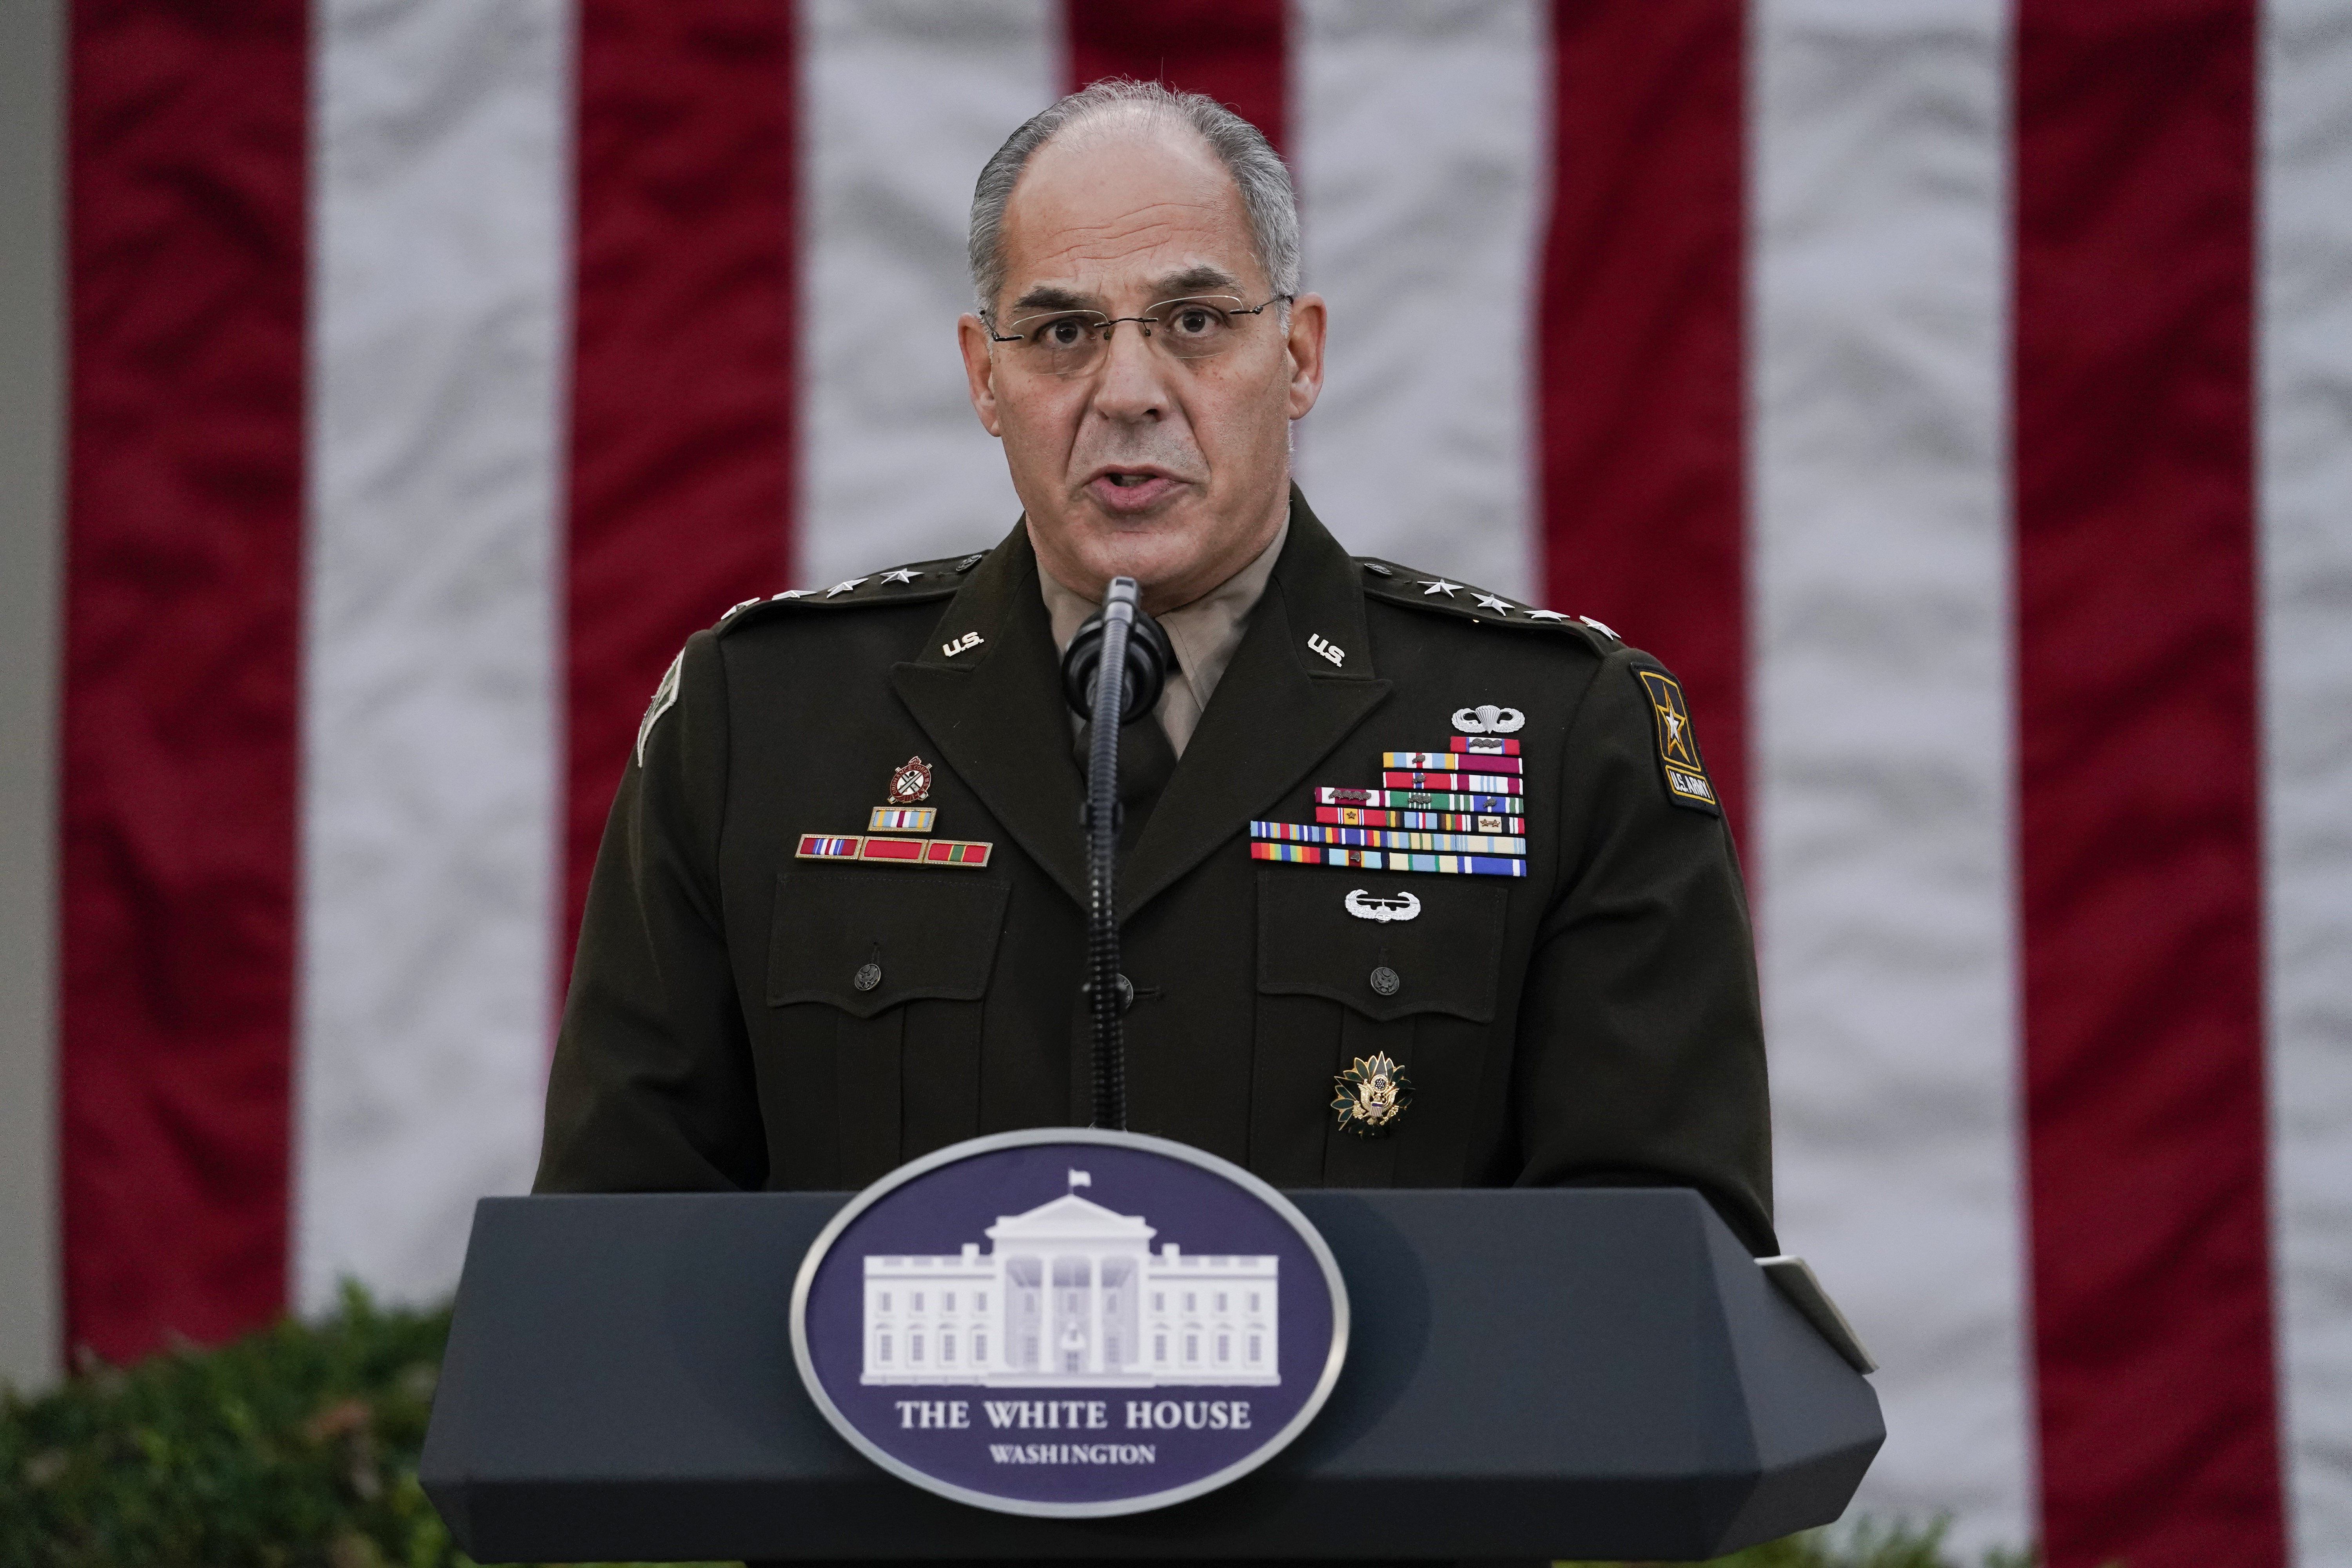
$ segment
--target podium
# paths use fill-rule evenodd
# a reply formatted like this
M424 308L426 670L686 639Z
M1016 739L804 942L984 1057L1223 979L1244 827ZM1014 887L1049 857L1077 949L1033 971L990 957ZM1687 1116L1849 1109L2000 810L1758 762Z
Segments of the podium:
M1352 1341L1331 1399L1301 1437L1259 1469L1217 1492L1155 1511L1097 1520L1030 1519L958 1504L894 1479L849 1447L814 1407L794 1370L788 1324L793 1279L807 1247L848 1194L654 1194L486 1199L478 1206L419 1476L459 1544L478 1561L748 1560L1705 1558L1838 1518L1885 1436L1875 1394L1693 1192L1676 1189L1293 1191L1338 1259L1352 1304Z

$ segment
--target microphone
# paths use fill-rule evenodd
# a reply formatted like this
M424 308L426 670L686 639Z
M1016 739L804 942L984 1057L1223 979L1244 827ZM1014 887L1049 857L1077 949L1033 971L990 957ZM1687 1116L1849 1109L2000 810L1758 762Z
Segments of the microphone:
M1087 801L1082 819L1089 847L1088 986L1094 1023L1092 1126L1125 1131L1122 975L1115 889L1119 808L1118 801L1118 746L1120 727L1153 712L1173 659L1173 648L1161 627L1140 609L1139 584L1124 575L1111 580L1099 612L1082 624L1063 655L1064 691L1073 709L1091 721Z
M1097 683L1102 665L1108 620L1115 606L1120 607L1128 631L1122 660L1125 680L1119 722L1128 724L1154 710L1174 658L1171 644L1158 622L1140 610L1135 580L1124 577L1112 580L1102 608L1078 626L1062 658L1062 677L1066 697L1076 712L1091 721L1096 715Z

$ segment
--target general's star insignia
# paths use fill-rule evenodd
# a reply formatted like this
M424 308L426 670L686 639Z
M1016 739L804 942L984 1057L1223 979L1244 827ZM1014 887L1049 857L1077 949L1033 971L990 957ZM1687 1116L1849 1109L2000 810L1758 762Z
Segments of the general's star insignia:
M1564 622L1568 617L1562 613L1549 609L1532 609L1526 612L1530 619L1555 622Z
M1602 622L1591 616L1580 615L1576 618L1590 627L1621 642L1624 640L1613 629Z
M1336 1094L1331 1105L1340 1127L1363 1137L1384 1136L1412 1100L1413 1088L1402 1068L1383 1052L1368 1058L1355 1058L1352 1067L1335 1079Z
M1424 596L1431 596L1442 593L1450 597L1464 585L1453 584L1442 578L1435 580L1419 580L1418 584L1424 588Z
M789 601L806 596L814 591L794 589L783 591L772 595L772 601Z
M722 621L751 606L763 602L760 597L756 596L738 603L730 607L721 617Z
M883 574L880 579L883 584L899 583L908 584L924 574L907 568L899 568Z
M1511 607L1507 602L1489 593L1481 592L1476 596L1476 603L1480 607L1492 609L1501 614L1507 616Z
M826 591L825 595L828 599L852 590L866 580L864 576L856 579L845 580L834 585Z

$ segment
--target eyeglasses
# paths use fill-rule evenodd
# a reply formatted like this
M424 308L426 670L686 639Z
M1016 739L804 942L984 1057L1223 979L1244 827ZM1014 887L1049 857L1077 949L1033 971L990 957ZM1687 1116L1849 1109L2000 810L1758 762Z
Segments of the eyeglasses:
M1096 310L1060 310L1023 316L1006 324L1009 331L1000 333L988 322L992 342L1020 345L1006 352L1024 369L1037 374L1068 377L1088 374L1101 363L1116 324L1136 321L1143 336L1177 359L1190 361L1214 357L1234 346L1245 336L1246 320L1294 297L1286 294L1274 297L1256 307L1246 307L1237 295L1203 295L1181 298L1151 306L1143 315L1116 318Z

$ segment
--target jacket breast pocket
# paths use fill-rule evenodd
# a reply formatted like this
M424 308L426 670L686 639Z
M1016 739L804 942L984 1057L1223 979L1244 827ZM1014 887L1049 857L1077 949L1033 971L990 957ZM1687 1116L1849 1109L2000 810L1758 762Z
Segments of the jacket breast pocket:
M982 1015L1012 889L1004 883L879 869L864 873L786 872L777 879L766 979L769 1021L758 1061L773 1184L796 1188L860 1187L906 1160L977 1133Z
M1304 1185L1444 1185L1463 1181L1488 1035L1496 1018L1508 889L1480 879L1381 876L1267 867L1259 869L1257 891L1257 1019L1253 1093L1253 1166L1273 1182ZM1335 1107L1339 1074L1381 1055L1396 1063L1413 1090L1408 1106L1370 1137L1343 1124Z

